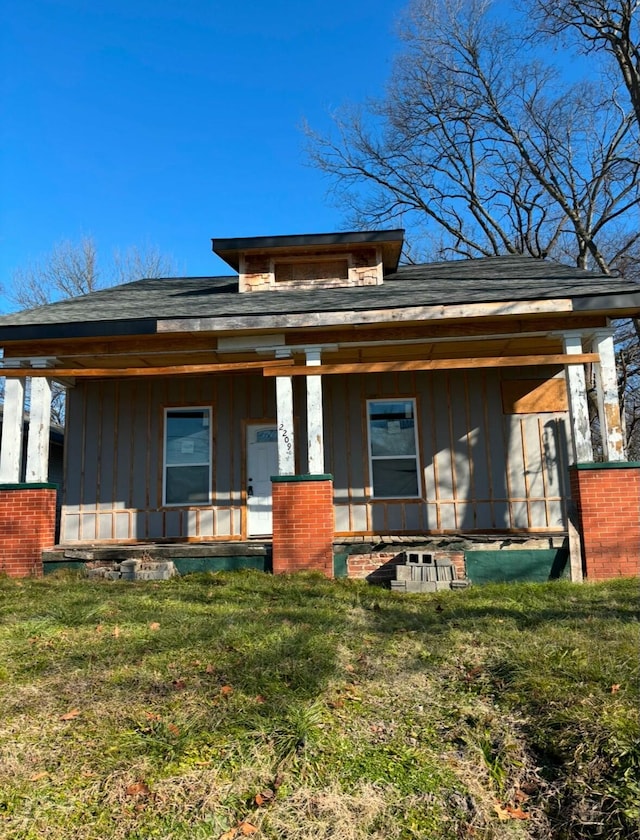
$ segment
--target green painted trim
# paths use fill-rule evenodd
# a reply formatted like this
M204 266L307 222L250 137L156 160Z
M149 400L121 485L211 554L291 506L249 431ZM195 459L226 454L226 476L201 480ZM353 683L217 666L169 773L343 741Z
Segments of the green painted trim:
M565 547L555 549L499 549L495 550L479 549L469 549L464 552L467 577L475 584L516 581L521 582L542 582L569 577L569 552Z
M49 562L45 561L43 564L43 572L45 576L59 570L83 571L85 568L85 562L81 561L61 561Z
M348 576L348 552L344 553L338 553L334 554L333 564L334 578L344 578Z
M333 480L333 475L329 474L318 474L316 475L293 475L271 476L271 481L274 483L301 483L317 481L326 481Z
M53 483L16 483L14 484L0 484L0 491L32 490L35 489L47 489L58 490L58 485Z
M621 469L636 469L640 468L640 462L616 461L612 462L603 462L581 463L575 464L570 466L569 469L580 470L598 470Z
M263 556L238 556L218 557L213 556L209 557L189 557L173 558L173 562L180 575L198 572L231 571L246 569L254 569L260 571L267 571L267 558Z
M247 569L253 569L264 572L270 571L270 559L264 556L210 556L208 557L189 557L171 558L177 570L180 575L200 572L233 571ZM49 574L60 569L69 569L79 571L86 569L86 561L72 561L44 561L43 566L44 574Z

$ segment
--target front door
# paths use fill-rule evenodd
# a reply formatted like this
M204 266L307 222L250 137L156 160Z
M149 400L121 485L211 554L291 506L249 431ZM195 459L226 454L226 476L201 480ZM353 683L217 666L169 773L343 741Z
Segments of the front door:
M275 424L271 425L249 425L247 431L247 536L267 536L272 534L272 497L271 476L278 474L277 428Z

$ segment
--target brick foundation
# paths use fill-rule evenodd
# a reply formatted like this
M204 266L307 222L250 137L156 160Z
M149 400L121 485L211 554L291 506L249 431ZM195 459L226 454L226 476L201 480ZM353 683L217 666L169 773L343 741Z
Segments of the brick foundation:
M405 549L391 552L386 551L350 554L347 560L347 571L348 577L358 579L369 579L376 581L390 580L395 578L395 566L405 563L404 555ZM457 579L465 578L465 561L463 552L450 552L436 551L431 554L435 561L442 560L451 560L456 570Z
M55 542L56 498L56 486L49 484L16 484L14 485L0 485L0 573L13 577L41 576L43 572L42 557L42 550L53 546Z
M579 464L570 469L571 492L577 507L582 541L584 571L587 580L600 580L626 576L637 576L640 571L640 463L613 462L609 463Z
M333 483L331 475L315 476L280 476L272 478L273 502L273 572L277 574L301 571L320 571L328 577L333 577L333 538L334 532Z

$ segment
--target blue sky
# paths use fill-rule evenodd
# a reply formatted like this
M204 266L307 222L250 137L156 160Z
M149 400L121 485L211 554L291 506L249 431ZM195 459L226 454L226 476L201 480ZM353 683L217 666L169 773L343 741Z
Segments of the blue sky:
M300 124L306 118L315 129L327 129L331 108L381 94L397 45L393 29L405 0L242 0L182 0L176 3L159 0L0 0L0 284L8 287L14 270L46 255L57 242L93 236L101 257L109 258L114 248L153 245L174 258L180 271L189 275L228 273L228 268L210 253L210 238L329 231L344 227L343 214L326 199L327 181L306 163ZM0 312L9 307L0 296Z

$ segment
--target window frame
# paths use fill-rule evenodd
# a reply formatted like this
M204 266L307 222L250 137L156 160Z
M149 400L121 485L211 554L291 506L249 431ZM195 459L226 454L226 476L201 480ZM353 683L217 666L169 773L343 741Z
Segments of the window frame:
M211 506L212 496L213 450L212 424L213 420L213 407L205 405L165 406L163 410L163 440L162 491L162 506L174 508L179 507L204 507ZM169 468L173 467L186 466L179 464L170 464L167 457L168 427L169 413L184 413L197 411L206 412L208 416L208 462L189 464L188 466L208 466L208 478L207 499L203 501L189 501L171 502L167 501L167 473Z
M387 397L379 398L375 397L366 400L366 420L369 476L370 498L375 501L408 499L413 500L422 498L422 475L417 422L417 401L415 397ZM375 403L412 403L414 442L414 455L375 456L372 452L371 417L370 406ZM416 495L377 495L375 490L373 465L374 461L407 459L408 460L413 458L415 462L416 486Z

